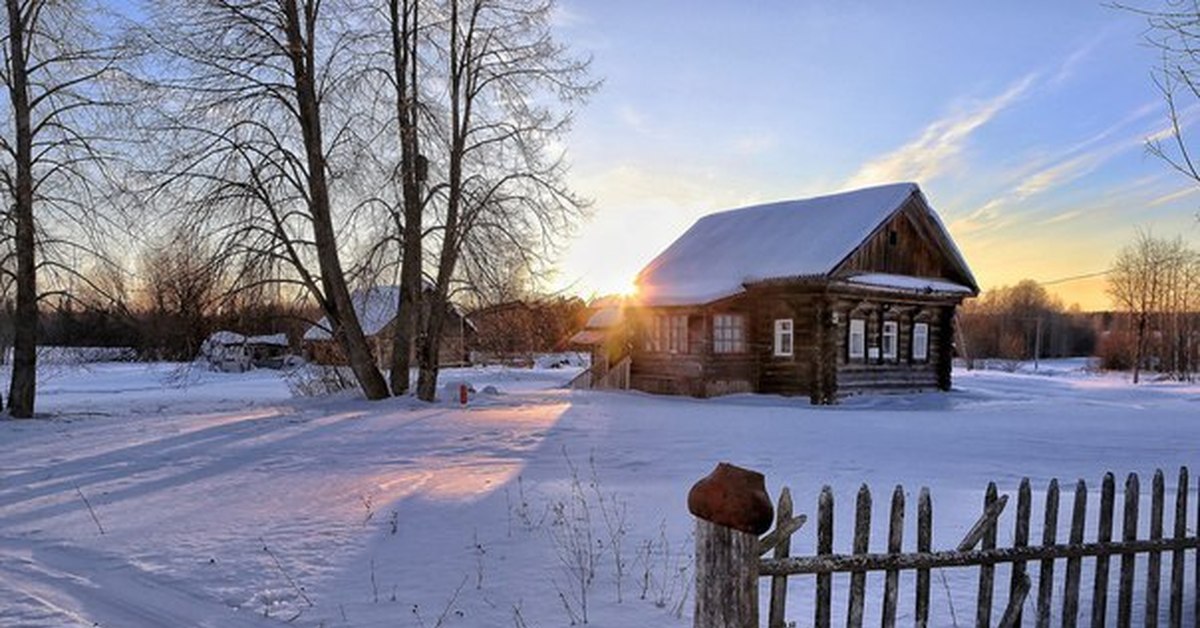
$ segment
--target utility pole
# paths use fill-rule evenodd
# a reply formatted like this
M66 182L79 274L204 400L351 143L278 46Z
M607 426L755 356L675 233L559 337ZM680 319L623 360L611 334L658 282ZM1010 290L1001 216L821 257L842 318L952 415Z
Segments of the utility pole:
M1036 328L1034 360L1035 364L1034 366L1036 372L1038 370L1041 350L1042 323L1042 317L1038 316L1036 319Z

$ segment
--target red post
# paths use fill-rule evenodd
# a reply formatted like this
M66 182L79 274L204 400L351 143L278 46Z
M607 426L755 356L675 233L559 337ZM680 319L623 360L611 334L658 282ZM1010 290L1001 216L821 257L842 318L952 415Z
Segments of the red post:
M468 401L468 388L466 384L460 384L459 389L459 400L461 405L466 405Z

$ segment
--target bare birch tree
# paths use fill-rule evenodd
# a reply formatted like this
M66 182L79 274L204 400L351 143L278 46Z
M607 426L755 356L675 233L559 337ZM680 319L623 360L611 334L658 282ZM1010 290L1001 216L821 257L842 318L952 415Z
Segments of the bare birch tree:
M166 168L160 169L163 185L158 204L176 203L207 232L218 234L228 258L242 257L241 268L260 268L250 275L299 286L317 301L328 318L364 394L372 400L388 396L388 385L379 371L351 300L338 236L345 236L339 211L353 205L355 165L360 147L355 106L359 76L350 54L360 35L351 23L352 8L337 0L178 0L156 3L151 26L144 34L164 56L146 77L160 88L161 119L149 128L169 140L173 150Z
M2 226L3 243L13 263L2 266L12 274L15 291L13 366L8 409L13 417L32 416L36 392L36 360L38 300L48 292L63 294L52 278L75 273L71 260L100 254L90 243L104 227L110 198L106 190L114 157L114 130L105 124L105 112L124 103L117 94L124 83L119 66L133 50L104 31L116 18L105 13L102 6L86 0L5 0L2 80L9 95L2 108L5 124L0 140L0 184L7 199Z

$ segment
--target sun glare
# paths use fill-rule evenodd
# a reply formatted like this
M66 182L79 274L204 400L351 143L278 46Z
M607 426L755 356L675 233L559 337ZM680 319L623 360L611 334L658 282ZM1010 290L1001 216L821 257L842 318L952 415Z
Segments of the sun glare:
M620 296L629 298L634 297L638 294L638 285L631 279L624 283L619 292Z

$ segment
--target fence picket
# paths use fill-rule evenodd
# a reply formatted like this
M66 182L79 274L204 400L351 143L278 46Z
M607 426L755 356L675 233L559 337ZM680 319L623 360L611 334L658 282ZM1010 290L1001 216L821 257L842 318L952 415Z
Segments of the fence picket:
M902 485L896 485L892 497L889 527L888 548L888 554L901 554L905 512L905 502L904 491ZM885 578L885 591L883 603L882 624L883 628L891 628L895 627L897 604L898 600L899 570L887 570Z
M1145 619L1144 625L1148 628L1156 628L1158 623L1160 595L1161 565L1161 552L1154 551L1149 553L1147 564ZM1164 502L1165 498L1164 477L1161 469L1157 469L1152 480L1152 493L1150 535L1151 540L1163 539Z
M768 624L769 628L786 628L786 621L784 617L787 594L787 575L778 575L772 577ZM777 511L776 530L783 530L793 515L793 503L789 487L784 487L781 491ZM774 558L785 558L789 556L790 550L790 535L785 535L777 544L774 549Z
M1008 604L999 624L999 628L1015 628L1020 625L1022 610L1027 596L1031 587L1031 582L1027 575L1023 573L1015 588L1013 588Z
M818 525L817 556L833 554L833 517L834 497L830 486L824 486L819 497L818 514ZM816 576L815 628L830 628L831 616L831 606L832 574L820 574Z
M1053 586L1054 558L1047 558L1040 561L1039 574L1039 590L1037 608L1037 628L1049 628L1050 623ZM1049 546L1056 544L1059 501L1059 486L1056 479L1052 479L1047 490L1044 521L1043 538L1043 545Z
M994 564L982 564L980 568L977 603L976 624L978 628L988 628L990 625L994 587ZM990 550L995 548L997 536L997 527L993 518L989 526L985 529L982 538L982 550ZM994 482L989 482L985 495L984 504L984 513L988 512L998 500L997 488Z
M930 494L928 487L921 487L918 503L918 517L917 540L918 552L924 553L932 551L932 506ZM917 572L915 612L915 622L916 628L927 628L929 612L930 582L930 569L919 569Z
M1063 628L1075 628L1077 622L1081 567L1082 559L1077 557L1067 559L1066 574L1064 588L1063 614L1062 623ZM1086 514L1087 494L1087 489L1085 481L1081 479L1076 484L1071 524L1070 539L1070 545L1079 545L1083 543Z
M1120 571L1120 581L1118 595L1118 610L1117 627L1122 628L1129 628L1131 623L1134 580L1136 558L1135 554L1125 554L1121 556ZM1138 522L1139 478L1135 473L1130 473L1127 478L1125 489L1123 525L1122 530L1122 539L1127 542L1136 539Z
M1026 562L1018 561L1013 564L1011 572L1010 595L1010 602L1008 607L1011 611L1011 615L1007 612L1002 625L1010 627L1021 627L1023 613L1023 600L1028 593L1031 585L1026 572ZM1032 495L1029 478L1023 478L1019 485L1013 547L1027 547L1029 539ZM1019 597L1022 602L1014 606L1011 601Z
M1096 560L1092 605L1092 628L1104 628L1107 615L1108 585L1110 561L1108 556L1098 556ZM1112 472L1107 472L1104 477L1102 484L1099 518L1096 542L1101 543L1108 543L1112 537L1115 493L1115 480Z
M1181 628L1183 624L1183 596L1186 554L1183 550L1176 549L1172 554L1169 622L1170 628ZM1174 518L1174 538L1180 540L1186 537L1188 489L1189 480L1187 467L1180 467L1176 495L1176 504Z
M867 554L869 549L869 542L872 498L868 487L864 483L857 494L853 545L853 554ZM851 575L847 620L847 628L861 628L863 619L863 609L865 598L866 571L855 571Z

